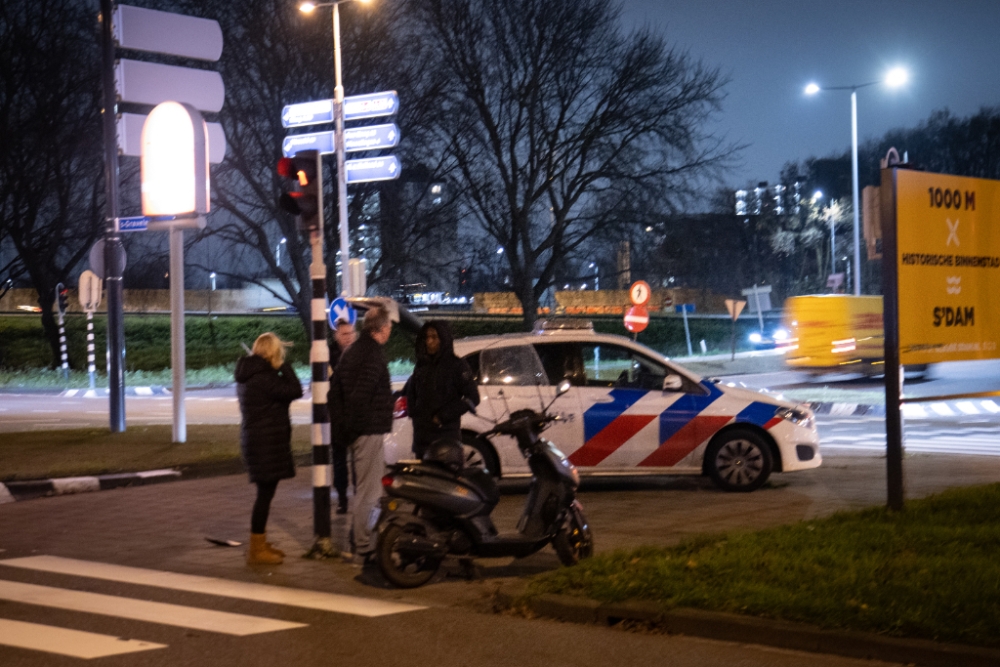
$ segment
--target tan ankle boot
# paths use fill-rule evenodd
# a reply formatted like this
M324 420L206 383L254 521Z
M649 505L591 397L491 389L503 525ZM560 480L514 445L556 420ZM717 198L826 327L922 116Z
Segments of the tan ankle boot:
M275 547L269 542L265 542L265 546L267 550L283 558L286 556L285 552Z
M283 557L267 549L265 534L251 534L249 547L247 553L247 564L281 564L283 561Z

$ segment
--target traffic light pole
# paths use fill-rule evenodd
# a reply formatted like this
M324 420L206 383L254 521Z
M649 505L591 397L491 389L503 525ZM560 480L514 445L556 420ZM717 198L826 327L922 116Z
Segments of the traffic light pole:
M104 279L107 292L108 314L107 332L110 430L114 433L125 431L124 370L125 355L123 313L123 289L122 280L124 253L118 222L119 212L119 176L117 134L117 102L115 84L115 50L112 32L112 0L101 0L102 60L103 103L102 116L105 151L106 217L104 255L105 274Z

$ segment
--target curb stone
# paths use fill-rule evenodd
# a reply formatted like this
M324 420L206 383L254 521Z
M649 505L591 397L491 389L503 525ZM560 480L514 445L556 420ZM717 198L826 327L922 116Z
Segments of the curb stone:
M97 476L87 476L21 481L12 481L0 484L0 504L42 497L106 490L116 488L145 485L181 478L181 472L173 468L129 473L120 473Z
M870 416L885 417L885 405L869 405L849 403L819 402L812 402L810 405L815 414L819 414L837 416Z
M826 630L810 625L721 612L712 612L687 608L664 610L650 602L631 602L604 604L588 599L565 595L540 595L522 602L535 615L569 622L613 626L628 620L650 625L668 633L693 636L725 641L763 645L786 649L931 667L953 667L960 664L966 667L994 667L1000 663L1000 649L941 643L927 640L890 637L856 631ZM502 585L496 594L495 608L499 611L515 608L523 589L523 583Z

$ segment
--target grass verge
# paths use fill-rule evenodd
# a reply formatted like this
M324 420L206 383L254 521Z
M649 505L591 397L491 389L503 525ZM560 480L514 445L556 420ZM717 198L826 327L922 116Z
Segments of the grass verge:
M882 508L853 512L768 530L701 536L673 548L643 548L599 556L578 565L538 576L530 583L525 595L560 594L585 597L605 603L639 600L667 607L689 607L816 624L822 627L987 646L1000 646L1000 559L1000 488L1000 484L951 490L928 498L909 502L905 511L897 514Z
M23 432L4 434L0 441L0 481L23 480L136 471L232 461L240 458L238 425L188 425L186 443L171 443L172 425L164 425L130 426L124 433L112 434L105 428ZM305 453L311 451L309 426L293 426L292 452Z

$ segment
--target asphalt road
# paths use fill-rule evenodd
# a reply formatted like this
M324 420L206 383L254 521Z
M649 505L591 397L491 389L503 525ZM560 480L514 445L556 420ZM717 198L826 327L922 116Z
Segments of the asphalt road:
M310 474L306 470L279 487L269 524L269 539L291 554L281 567L246 567L241 548L215 547L205 537L244 540L253 492L242 475L18 502L0 508L0 663L6 667L78 665L80 658L56 655L53 650L75 651L104 646L133 652L99 658L101 665L269 666L276 665L563 665L567 666L661 664L683 667L708 665L841 667L880 664L729 643L491 614L491 595L501 584L559 566L550 548L529 558L480 561L472 581L458 576L457 568L446 569L432 584L412 591L390 590L375 570L359 569L341 562L298 559L312 543ZM869 456L842 456L815 470L776 476L769 486L751 494L725 494L697 478L669 478L580 493L600 552L648 544L669 546L694 533L762 528L885 502L884 460ZM1000 458L947 455L919 455L906 457L908 498L955 486L1000 480ZM504 495L494 517L501 530L512 530L525 498L520 493ZM341 545L346 539L346 517L334 517L334 537ZM377 616L386 602L420 607ZM303 607L302 595L288 589L321 592ZM179 582L175 573L205 578ZM111 566L95 573L93 563Z

